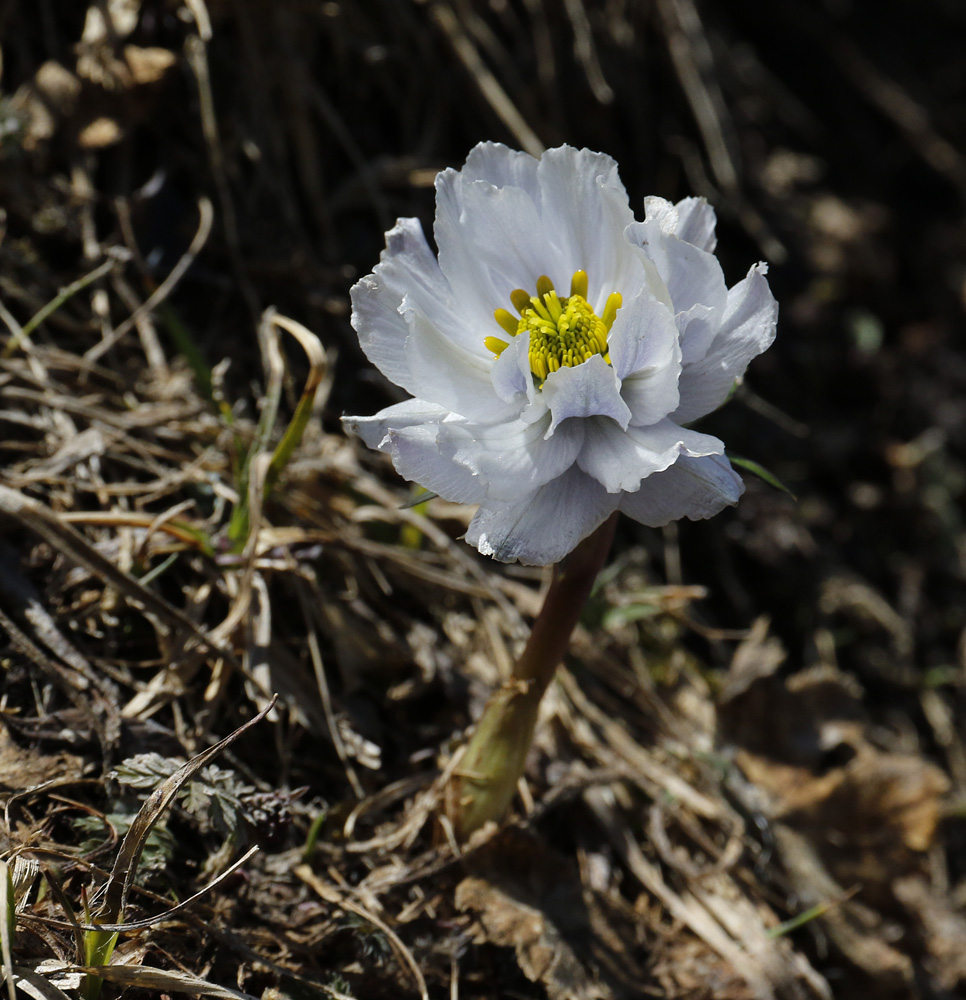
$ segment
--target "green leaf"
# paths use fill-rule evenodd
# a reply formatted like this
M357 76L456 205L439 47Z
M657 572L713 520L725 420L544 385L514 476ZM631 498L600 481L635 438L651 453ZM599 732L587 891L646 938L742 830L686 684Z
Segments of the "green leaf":
M753 460L731 454L727 455L732 464L748 471L757 476L765 482L796 500L796 495L778 479L774 474L758 463Z

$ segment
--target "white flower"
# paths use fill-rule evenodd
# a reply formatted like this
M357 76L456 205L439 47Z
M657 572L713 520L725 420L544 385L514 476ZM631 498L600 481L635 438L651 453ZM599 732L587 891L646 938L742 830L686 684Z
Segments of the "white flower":
M736 502L744 488L718 439L683 426L721 406L748 365L774 338L778 310L760 263L729 291L715 255L715 212L703 199L689 198L674 205L660 198L647 198L645 222L636 222L612 158L565 146L547 151L540 159L485 142L472 150L462 171L445 170L436 177L435 257L417 219L400 219L390 232L378 267L352 288L352 321L367 357L392 381L416 397L368 417L344 417L345 424L371 447L389 453L399 474L450 501L480 504L466 538L487 556L535 565L556 563L618 508L645 525L659 526L682 517L705 518Z

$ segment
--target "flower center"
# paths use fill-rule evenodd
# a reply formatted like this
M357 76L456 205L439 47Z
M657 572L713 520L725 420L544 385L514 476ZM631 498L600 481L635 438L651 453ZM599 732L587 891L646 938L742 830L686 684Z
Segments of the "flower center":
M623 301L620 293L614 292L608 297L602 316L598 317L587 300L588 278L586 272L579 270L573 274L570 296L559 298L550 279L542 275L536 282L537 296L532 296L522 289L515 289L509 296L520 317L505 309L497 309L494 314L496 321L512 337L527 333L529 341L529 360L531 372L540 385L550 373L564 367L575 367L599 353L609 362L607 336ZM498 357L510 344L498 337L485 337L484 345Z

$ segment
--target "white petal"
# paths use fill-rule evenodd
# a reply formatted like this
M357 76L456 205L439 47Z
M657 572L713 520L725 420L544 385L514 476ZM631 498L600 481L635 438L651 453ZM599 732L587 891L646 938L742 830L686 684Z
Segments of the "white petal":
M527 565L548 565L558 562L595 529L616 509L619 495L607 493L600 484L575 468L514 504L483 504L473 519L465 539L477 547L481 553L505 562L519 561Z
M422 314L415 311L406 311L405 315L412 333L407 343L407 354L411 375L407 388L417 396L439 404L454 412L479 422L494 422L508 419L519 412L520 404L500 399L496 394L491 380L492 356L477 357L459 346ZM401 307L407 310L408 298Z
M706 355L700 360L683 368L679 384L682 402L671 417L678 423L688 423L714 410L726 400L735 383L744 373L750 361L765 350L775 338L778 305L769 288L765 275L768 266L759 264L752 267L747 277L731 289L720 328Z
M560 423L568 418L602 416L614 419L622 428L626 428L631 418L631 411L620 395L620 385L614 369L599 354L574 367L564 368L549 374L542 387L541 393L551 412L553 419L547 434L552 434Z
M713 252L716 245L715 227L716 219L714 210L705 199L692 197L686 198L674 205L662 198L656 197L645 197L646 219L658 221L664 232L694 245L705 251Z
M506 417L501 402L495 398L490 380L491 359L480 338L469 335L461 318L452 309L451 294L417 220L401 219L387 235L387 246L375 271L352 287L352 320L364 352L388 379L414 395L478 419Z
M708 518L716 514L726 506L736 504L744 489L744 484L723 455L713 455L706 457L692 458L683 456L671 467L642 481L639 491L621 494L620 509L633 519L652 527L660 527L683 517L695 520Z
M414 399L387 408L372 417L345 416L342 423L351 431L359 435L369 447L389 453L397 472L406 480L417 483L452 502L477 503L483 499L486 484L470 470L441 453L439 443L440 429L460 420L442 408Z
M675 410L679 403L678 380L681 369L681 354L677 328L669 309L645 290L620 309L608 339L609 357L615 371L621 381L621 396L632 413L631 423L638 425L653 424Z
M439 425L427 424L388 432L389 449L395 469L405 480L416 483L449 501L457 503L478 503L483 500L486 490L486 483L464 466L453 461L440 453L438 439Z
M720 310L696 303L687 311L678 313L675 318L681 346L682 364L690 364L704 357L717 334L721 319Z
M509 345L494 362L490 374L491 380L495 393L503 400L509 402L516 399L521 394L526 395L531 392L533 379L531 375L528 356L529 341L527 337L518 336L510 339Z
M599 314L611 293L618 290L625 296L633 295L642 280L638 264L622 233L634 220L626 191L618 176L617 165L611 157L588 150L563 146L545 152L538 163L537 178L542 189L541 215L548 236L562 250L561 268L558 274L547 272L562 294L568 294L571 275L578 269L587 271L589 283L588 301Z
M579 467L599 481L608 492L635 491L641 486L641 481L670 467L677 461L680 455L703 456L722 453L724 446L719 440L713 437L680 427L666 419L650 427L629 427L623 432L611 421L596 419L587 422L584 444L577 461Z
M638 244L652 261L668 289L675 313L685 312L697 303L717 310L723 310L727 300L727 286L719 263L714 255L673 235L664 232L659 221L654 219L629 226L626 232L627 239Z
M551 418L547 413L544 420L530 424L519 420L500 425L484 427L455 423L441 426L438 447L443 455L471 471L487 484L486 495L488 499L514 501L561 475L572 466L581 448L584 437L584 423L572 422L550 437L545 434Z
M389 442L387 437L391 428L399 429L428 423L437 424L452 415L446 408L419 399L410 399L386 408L372 416L343 416L341 422L346 429L360 437L368 447L374 450L388 451Z
M535 292L536 279L545 273L553 277L562 273L560 249L548 237L532 195L520 187L499 188L484 180L466 180L453 171L445 171L436 178L437 207L434 233L439 250L439 266L452 288L465 323L475 329L481 343L486 336L499 334L500 329L493 317L495 308L510 308L510 292L518 286Z
M519 187L529 194L538 206L541 200L541 194L537 179L538 160L529 154L511 149L503 144L492 142L480 142L470 152L460 173L466 181L483 180L497 187Z

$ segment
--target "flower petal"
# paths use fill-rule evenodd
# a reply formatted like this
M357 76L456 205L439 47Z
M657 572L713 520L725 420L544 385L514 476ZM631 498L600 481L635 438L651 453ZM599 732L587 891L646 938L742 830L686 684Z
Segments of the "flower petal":
M635 492L621 494L620 509L633 519L652 527L659 527L683 517L695 520L708 518L716 514L726 506L736 504L744 489L744 484L723 454L695 458L683 456L671 467L642 481L640 489Z
M481 553L505 562L519 561L527 565L546 565L558 562L605 520L617 507L619 495L607 493L598 482L572 467L567 473L514 503L498 504L484 503L474 517L466 534L466 540L477 547Z
M677 461L680 455L703 456L723 453L724 447L721 441L711 436L680 427L667 419L646 428L630 426L624 432L610 420L594 419L587 422L584 443L577 461L580 468L600 482L608 492L635 491L642 486L642 480L667 469Z
M634 253L623 237L623 231L635 221L626 191L620 180L616 162L609 156L584 149L563 146L545 151L539 162L536 177L542 190L541 216L548 236L562 250L561 273L549 275L566 295L572 274L578 269L586 271L589 281L588 300L598 314L602 312L608 296L616 290L629 297L641 280L640 269Z
M522 188L512 187L499 188L487 181L465 179L457 172L450 170L440 174L436 180L437 205L434 233L439 250L439 266L453 290L466 324L476 330L481 345L484 337L500 332L493 315L495 309L508 307L511 291L518 287L535 290L536 279L544 273L553 276L562 273L560 249L548 238L533 196Z
M664 232L694 245L708 252L713 252L716 246L715 228L716 224L716 216L714 210L704 198L689 197L673 204L660 197L646 197L644 201L646 218L656 220Z
M552 436L545 434L551 418L546 413L542 421L529 423L519 420L500 425L483 427L460 423L447 424L440 428L438 447L443 455L471 471L487 484L486 495L488 499L508 501L529 493L559 476L572 466L583 444L585 425L581 422L573 422Z
M678 381L681 369L681 353L677 328L669 309L646 291L642 292L619 310L608 340L610 362L621 381L620 395L632 413L631 423L637 425L653 424L675 410L679 404Z
M720 328L705 356L698 361L684 367L679 382L681 401L679 407L671 416L677 423L689 423L714 410L726 400L735 383L744 373L750 361L765 350L774 341L779 307L766 281L767 264L756 264L750 270L748 276L731 289Z
M460 173L464 181L483 180L497 187L517 187L526 191L539 207L541 200L541 192L537 177L538 160L527 153L511 149L502 143L484 141L477 144L470 152Z
M409 399L394 405L390 406L371 416L360 416L346 415L341 418L342 425L350 432L360 437L370 449L388 451L388 436L390 429L398 429L428 423L438 424L451 415L446 408L419 399Z
M613 368L599 354L574 367L565 367L549 374L542 387L541 393L552 414L552 422L547 433L551 435L562 421L572 417L589 417L600 416L609 417L616 421L622 428L626 428L631 418L631 411L621 397L619 381Z
M485 495L486 483L469 469L441 453L439 445L440 430L460 420L442 408L414 399L387 408L372 417L343 417L343 424L363 439L368 446L389 453L398 473L406 480L417 483L451 502L479 503Z
M387 245L378 266L351 289L352 322L366 355L389 380L415 395L476 419L498 419L506 416L499 400L495 397L490 380L491 361L481 339L468 336L464 322L452 309L451 292L427 243L418 219L400 219L387 236Z
M716 310L723 310L727 301L728 292L721 266L714 255L673 235L666 234L657 219L650 219L627 228L626 238L641 247L646 255L654 264L667 287L676 314L687 311L697 303Z

